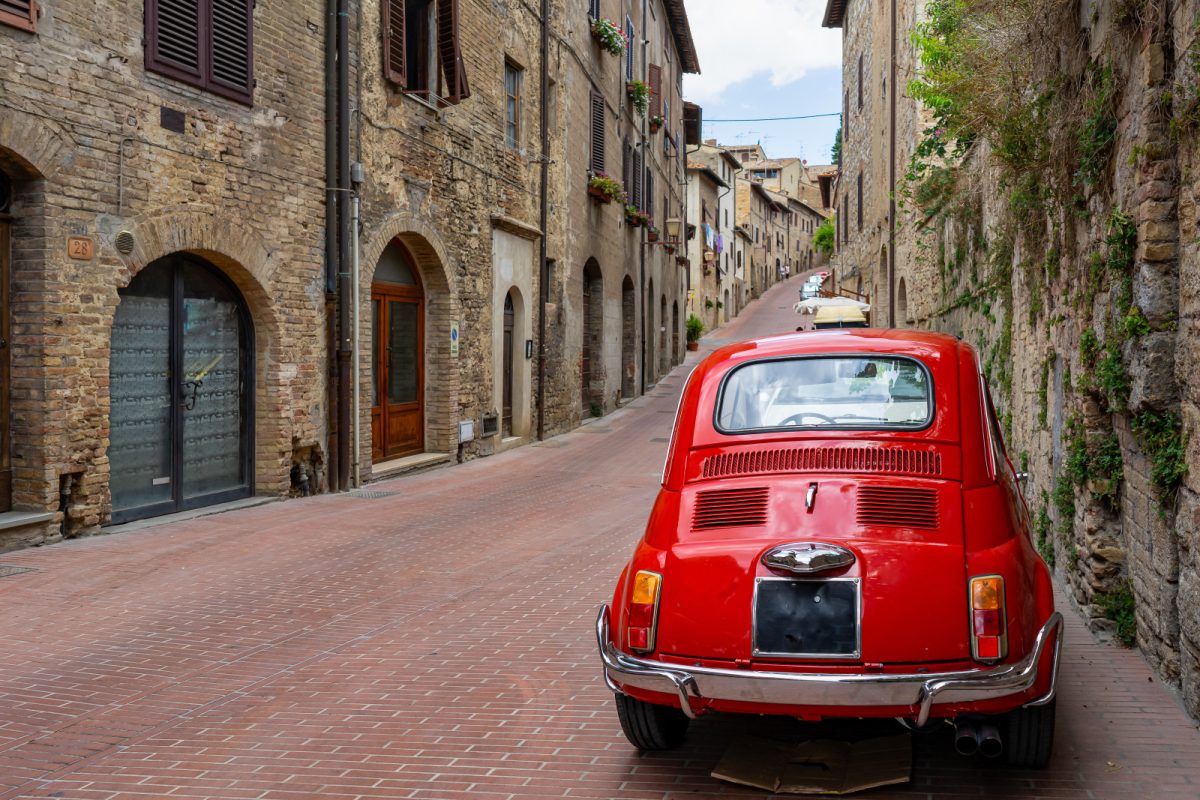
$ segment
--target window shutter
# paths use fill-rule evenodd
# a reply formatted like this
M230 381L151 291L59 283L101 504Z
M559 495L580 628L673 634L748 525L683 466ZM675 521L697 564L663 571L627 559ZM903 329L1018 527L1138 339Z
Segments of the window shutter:
M602 95L593 90L591 94L591 138L590 169L593 174L603 173L605 169L605 102Z
M458 0L438 0L437 33L438 55L446 85L446 102L457 103L470 96L464 61L461 52L459 28Z
M0 22L27 31L36 32L36 25L39 13L39 8L35 0L0 0Z
M189 77L195 80L203 78L201 63L201 36L202 18L198 0L147 0L146 15L149 66L176 77Z
M249 97L252 87L252 24L253 0L212 0L212 23L211 32L212 40L211 79L214 84L226 87L238 95Z
M653 215L653 204L654 196L653 191L654 187L653 174L648 166L645 170L645 190L643 194L644 205L644 210Z
M639 146L633 145L633 185L631 195L632 199L632 203L638 210L644 210L642 186L642 178L644 174L643 159L642 149Z
M652 117L662 115L661 74L661 66L651 64L648 68L648 77L650 93L649 115Z
M633 172L633 151L627 139L623 144L622 157L622 182L628 196L632 198L633 182L632 178Z
M384 69L387 79L401 86L406 85L406 40L405 17L405 0L383 0L382 5L383 18L382 22L383 34Z
M635 69L634 56L635 29L631 18L626 16L626 80L631 82L634 78Z

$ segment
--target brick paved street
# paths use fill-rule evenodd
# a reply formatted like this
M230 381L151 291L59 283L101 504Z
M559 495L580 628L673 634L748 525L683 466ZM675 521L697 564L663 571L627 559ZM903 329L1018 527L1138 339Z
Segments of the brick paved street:
M461 466L371 486L374 496L321 496L4 555L0 563L34 570L0 579L0 636L0 798L30 797L399 798L634 798L765 797L709 778L730 732L754 720L701 721L676 754L640 756L625 742L598 669L591 624L639 534L654 494L684 366L625 409L557 439ZM919 738L913 783L867 796L910 797L1200 798L1200 733L1136 652L1096 643L1069 610L1056 753L1051 768L1037 772L1012 771L954 756L946 727ZM771 290L714 340L795 328L797 277Z

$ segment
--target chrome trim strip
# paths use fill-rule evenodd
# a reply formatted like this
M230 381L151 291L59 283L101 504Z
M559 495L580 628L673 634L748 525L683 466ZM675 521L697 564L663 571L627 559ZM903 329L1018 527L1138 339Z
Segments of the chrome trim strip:
M933 705L1002 697L1026 691L1037 682L1039 663L1050 640L1054 636L1051 692L1028 705L1046 704L1052 699L1057 678L1064 617L1055 611L1039 631L1029 654L1017 663L991 668L931 674L858 674L788 673L738 670L678 665L630 656L614 647L609 636L609 608L603 605L596 620L596 636L607 684L657 691L675 691L686 716L697 716L691 700L703 698L733 701L804 706L910 706L919 727L927 724Z

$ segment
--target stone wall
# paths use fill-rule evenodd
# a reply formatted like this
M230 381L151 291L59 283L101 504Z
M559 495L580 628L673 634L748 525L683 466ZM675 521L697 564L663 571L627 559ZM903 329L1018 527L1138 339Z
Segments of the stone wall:
M13 416L14 508L55 513L55 520L34 530L5 532L0 549L94 531L109 519L109 349L118 291L155 259L180 251L197 255L235 282L251 310L256 348L254 486L259 495L286 494L294 451L321 452L325 437L322 304L323 150L311 144L322 140L323 101L310 87L322 85L324 6L319 3L261 4L255 12L254 104L248 107L145 70L142 2L64 0L44 5L36 34L0 27L0 166L15 179L13 262ZM94 256L80 261L67 256L67 238L84 236L94 242ZM121 232L132 235L128 252L116 249ZM66 515L59 512L61 490L67 493Z
M1164 682L1178 687L1190 712L1200 715L1200 476L1200 380L1195 369L1200 355L1200 246L1197 242L1197 74L1197 2L1098 4L1082 17L1066 7L1038 25L1060 46L1045 85L1056 86L1046 142L1066 142L1049 169L1030 175L1006 160L984 136L954 168L953 188L901 214L900 275L904 277L910 323L959 333L977 346L1004 424L1010 457L1018 469L1032 473L1025 489L1039 547L1096 631L1134 638ZM908 154L918 137L907 131Z

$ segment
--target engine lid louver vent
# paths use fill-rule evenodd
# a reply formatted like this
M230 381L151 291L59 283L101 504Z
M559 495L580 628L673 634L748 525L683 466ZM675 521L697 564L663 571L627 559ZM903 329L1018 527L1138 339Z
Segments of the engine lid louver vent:
M858 525L936 529L939 521L937 492L932 489L897 487L863 486L858 489L857 508Z
M763 487L704 491L698 493L693 519L693 529L703 529L765 525L767 517L768 489Z
M793 447L714 455L704 459L701 478L713 478L740 475L785 472L830 472L845 471L901 474L931 477L942 475L942 455L932 450L891 447Z

